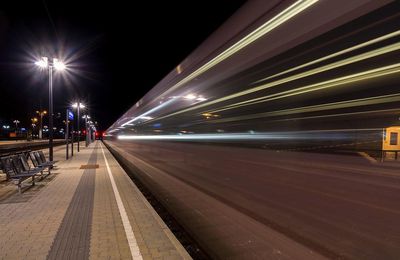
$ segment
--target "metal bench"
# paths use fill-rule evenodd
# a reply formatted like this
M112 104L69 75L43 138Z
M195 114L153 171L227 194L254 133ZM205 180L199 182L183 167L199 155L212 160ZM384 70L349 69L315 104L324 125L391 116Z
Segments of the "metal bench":
M39 154L39 157L43 165L44 164L54 165L57 161L47 161L45 156L42 150L40 150L36 152L38 153L36 154Z
M32 162L35 167L40 167L47 168L50 174L51 169L53 166L55 162L49 162L43 161L40 155L37 151L31 151L30 153L29 151L29 156Z
M32 178L32 186L36 185L35 184L35 176L43 171L43 167L34 168L30 169L29 164L27 169L25 164L26 160L25 156L22 154L14 155L0 158L1 164L2 162L3 171L7 174L9 179L13 180L14 184L18 186L19 193L22 193L22 183L25 179Z

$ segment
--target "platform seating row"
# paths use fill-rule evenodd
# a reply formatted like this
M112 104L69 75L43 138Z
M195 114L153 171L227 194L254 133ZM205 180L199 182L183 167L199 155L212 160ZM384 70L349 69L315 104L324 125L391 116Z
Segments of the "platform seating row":
M13 154L10 154L0 157L0 168L2 172L6 174L7 180L11 180L18 187L18 191L21 195L22 191L22 182L28 178L32 178L32 186L36 185L35 184L35 177L39 175L42 179L51 173L51 170L56 162L47 160L42 150L37 151L26 151Z

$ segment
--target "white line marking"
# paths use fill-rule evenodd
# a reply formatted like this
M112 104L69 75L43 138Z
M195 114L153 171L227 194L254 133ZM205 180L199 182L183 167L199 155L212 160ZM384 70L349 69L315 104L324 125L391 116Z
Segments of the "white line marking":
M124 206L119 192L114 179L110 168L103 149L101 142L100 145L105 162L108 173L112 186L115 197L118 207L121 218L124 228L125 232L128 242L132 258L132 259L136 260L140 260L143 259L135 237L133 231L132 227L130 223Z

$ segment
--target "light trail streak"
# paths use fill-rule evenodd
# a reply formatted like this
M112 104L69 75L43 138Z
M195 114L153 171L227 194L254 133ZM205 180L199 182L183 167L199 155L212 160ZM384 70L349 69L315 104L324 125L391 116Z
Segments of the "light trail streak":
M217 119L210 122L214 123L218 123L245 120L260 118L291 115L294 114L313 112L317 112L329 110L355 107L387 103L396 102L400 101L400 94L391 94L393 95L388 95L356 99L330 103L303 107L282 110L260 113L243 116L226 118L222 119Z
M396 43L375 50L352 57L308 71L275 81L271 82L249 89L242 91L220 98L191 107L182 110L157 118L158 120L190 111L215 104L225 101L270 88L299 79L333 69L380 55L395 51L400 49L400 43ZM400 35L400 31L396 31L389 34L361 44L363 48L364 47L370 44L383 40L388 39L395 36ZM227 109L252 102L263 99L265 97L260 97L258 98L244 101L233 104L220 109L206 112L211 112L213 113L223 111ZM342 52L353 48L357 49L361 45L357 45L352 47L348 49L343 50Z
M364 80L383 76L400 72L400 63L396 63L391 65L358 73L345 76L326 81L321 82L282 92L258 98L256 99L263 99L258 101L257 103L280 99L288 97L302 94L310 92L324 89L355 82ZM193 107L187 108L155 119L159 120L196 109L218 102L225 100L230 96L222 98L209 102Z
M365 53L336 62L302 73L295 75L276 81L269 83L250 89L246 91L240 92L240 95L244 95L273 87L296 80L302 78L313 75L340 67L374 57L398 50L400 49L400 43L397 43L387 46ZM258 98L247 100L240 102L232 104L223 108L211 111L211 113L214 113L236 108L257 103L256 101L264 99L264 97L258 97Z
M272 120L268 122L276 122L291 121L300 120L317 119L322 118L339 117L350 116L367 114L378 113L382 113L393 112L397 114L399 110L400 109L397 108L393 109L373 110L372 110L356 112L342 113L325 115L311 116L282 119Z
M157 106L152 109L151 109L144 113L132 119L127 122L123 123L121 126L123 127L127 125L132 126L134 121L148 117L148 115L162 108L163 108L176 100L172 99L171 99Z
M253 83L259 83L263 81L277 77L306 67L311 65L316 64L321 62L353 51L380 42L400 35L400 31L396 31L377 38L351 47L332 54L323 57L298 66L292 68L273 75L257 81Z
M264 97L264 99L253 103L265 102L280 99L312 92L337 86L352 83L359 81L380 77L400 72L400 63L396 63L391 65L358 73L353 74L321 82L301 87L293 89L294 90L283 91L279 93L270 95Z
M175 90L191 80L205 72L231 56L274 29L317 2L319 0L299 0L272 18L256 29L228 48L208 62L174 85L163 93L164 96Z
M177 141L181 140L194 141L198 141L217 140L222 141L259 140L280 140L284 139L291 140L332 140L332 138L340 139L344 139L347 137L344 135L332 135L334 134L347 133L355 131L376 130L380 130L380 128L373 128L369 129L343 129L321 130L298 131L284 132L260 132L252 134L246 133L203 134L196 134L174 135L119 135L118 138L120 140L170 140Z

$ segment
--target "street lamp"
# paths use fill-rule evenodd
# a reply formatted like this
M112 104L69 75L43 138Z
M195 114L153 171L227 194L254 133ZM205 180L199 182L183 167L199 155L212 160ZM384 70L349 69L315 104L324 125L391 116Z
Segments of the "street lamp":
M78 153L80 150L79 151L80 147L80 143L79 145L80 139L80 109L86 108L85 107L85 105L81 104L83 103L77 102L72 105L73 108L77 108L77 122L78 138Z
M15 128L15 132L17 135L18 128L18 124L21 122L18 120L14 120L13 123L15 123L16 127Z
M20 123L20 121L18 120L14 120L13 123L15 123L15 127L16 125L15 130L15 134L16 140L17 142L17 137L18 127L18 123Z
M32 141L34 139L34 135L36 124L34 123L30 124L32 125Z
M86 148L89 144L89 140L88 129L88 119L90 119L90 116L88 115L83 115L85 116L81 117L85 119L85 123L86 139Z
M42 135L43 129L42 124L43 126L43 116L47 114L47 111L45 110L41 111L36 111L36 113L40 115L40 122L39 135L39 139L42 139Z
M53 68L61 71L65 69L66 68L64 64L60 61L54 57L52 62L46 57L42 57L42 59L34 63L38 66L42 68L46 68L48 69L49 87L49 130L50 128L49 137L49 160L53 162L53 107Z

